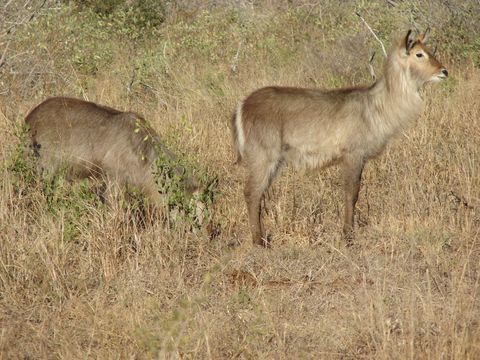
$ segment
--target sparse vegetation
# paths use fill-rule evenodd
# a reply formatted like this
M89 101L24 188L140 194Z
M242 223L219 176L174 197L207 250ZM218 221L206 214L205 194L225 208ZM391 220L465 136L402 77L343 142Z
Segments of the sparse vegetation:
M220 3L211 1L32 1L26 4L13 1L0 6L0 67L0 236L0 357L4 358L116 358L377 359L474 359L480 357L480 302L479 298L480 250L480 133L479 2L466 0L348 1L273 1ZM269 84L326 87L355 85L371 82L367 64L375 49L375 72L381 76L381 54L378 44L354 13L359 10L385 44L408 28L431 29L431 39L438 45L437 56L451 73L448 81L423 91L426 107L420 119L379 157L366 166L359 202L355 245L347 248L341 237L342 192L338 170L299 173L287 168L272 186L273 197L266 199L265 226L273 232L272 250L252 248L243 196L244 168L233 166L234 155L228 123L236 102L258 87ZM53 95L77 96L120 109L140 112L205 185L218 175L218 184L203 195L211 204L211 224L192 228L190 219L171 226L162 221L145 224L138 221L134 204L103 204L87 182L66 183L62 177L43 181L34 176L33 165L24 156L22 121L32 107ZM189 200L178 195L177 182L170 182L172 165L161 163L172 188L171 207L189 207Z

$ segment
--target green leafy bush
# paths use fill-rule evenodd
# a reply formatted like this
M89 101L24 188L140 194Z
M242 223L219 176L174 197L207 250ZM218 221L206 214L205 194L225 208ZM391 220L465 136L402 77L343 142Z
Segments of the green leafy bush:
M172 226L179 216L184 220L197 227L201 226L211 215L211 208L216 190L218 181L217 176L211 176L207 171L202 169L184 157L177 158L173 158L166 156L158 156L153 166L153 173L160 193L166 197L166 201L169 213L174 213Z
M109 0L105 1L99 0L74 0L73 2L81 12L92 12L105 21L105 25L114 27L115 32L134 37L141 37L143 33L158 28L165 22L167 1L145 0L136 0L132 1L122 0Z
M67 168L59 174L45 177L42 182L42 193L45 198L46 208L54 217L63 219L63 235L66 240L74 240L89 223L84 220L95 209L99 209L105 206L98 195L93 190L91 182L87 179L72 183L67 182L66 177Z
M32 186L36 181L36 166L33 152L28 147L28 143L27 139L28 135L28 127L25 123L17 126L14 130L14 135L18 140L18 145L13 151L7 162L7 171L13 174L14 185L17 191L22 191L23 188Z

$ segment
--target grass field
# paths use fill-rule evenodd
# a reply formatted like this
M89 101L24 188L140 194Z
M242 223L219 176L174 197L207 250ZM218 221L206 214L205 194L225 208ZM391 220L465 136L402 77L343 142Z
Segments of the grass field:
M6 21L0 31L0 107L0 359L62 358L185 359L480 359L480 48L479 1L434 0L379 1L239 1L230 3L194 1L90 1L30 1L26 7L13 1L0 11ZM431 28L432 43L438 45L437 58L449 69L450 79L421 91L426 105L421 117L365 169L358 207L355 245L347 247L341 236L344 199L337 168L299 173L287 167L275 182L266 200L265 224L274 239L271 250L252 246L243 196L245 168L236 166L228 122L237 102L258 87L270 84L328 88L369 83L368 59L375 50L374 68L379 77L382 71L381 47L354 12L358 10L386 45L409 28ZM192 232L185 223L171 229L159 221L142 227L135 220L134 210L119 203L100 204L84 182L53 187L31 175L22 160L21 126L30 108L53 95L73 96L144 114L172 150L190 158L220 178L211 220L216 234L206 227Z

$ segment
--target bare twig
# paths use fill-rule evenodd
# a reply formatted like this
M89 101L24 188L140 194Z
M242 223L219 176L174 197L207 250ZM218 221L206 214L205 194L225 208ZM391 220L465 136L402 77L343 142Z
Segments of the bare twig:
M9 36L4 49L0 58L0 69L6 62L6 58L9 47L14 35L15 31L18 26L23 25L33 20L37 13L43 8L47 1L48 0L44 0L30 15L19 22L15 23L6 29L4 33L0 35L0 37ZM31 0L29 0L24 4L24 9L30 4ZM5 10L12 1L8 1L4 7Z
M32 0L27 0L23 6L25 9L26 9L29 4L30 4ZM40 5L43 6L43 5L44 4Z
M3 36L4 36L9 34L16 29L16 27L23 25L33 20L38 12L43 8L47 1L48 0L44 0L33 12L20 21L15 23L6 29L2 35ZM28 2L24 5L27 6L29 2Z
M5 63L6 55L9 47L13 37L12 35L8 40L5 47L1 57L0 58L0 69Z
M238 61L242 45L242 41L240 41L237 50L236 55L235 55L231 65L230 68L230 69L232 73L236 73L237 71Z
M387 3L393 7L397 6L397 3L392 0L386 0Z
M13 0L11 0L7 1L8 2L4 5L4 9L6 9L10 4Z
M132 92L133 85L136 79L136 74L137 68L134 68L132 74L131 79L128 85L127 86L127 92L130 93Z
M387 57L387 53L385 47L383 43L375 33L369 25L365 20L360 14L359 12L354 13L359 17L376 39L380 44L381 45L384 56Z
M474 205L473 207L462 195L459 195L453 191L450 191L450 195L454 198L454 201L458 204L462 204L465 208L470 209L474 209Z

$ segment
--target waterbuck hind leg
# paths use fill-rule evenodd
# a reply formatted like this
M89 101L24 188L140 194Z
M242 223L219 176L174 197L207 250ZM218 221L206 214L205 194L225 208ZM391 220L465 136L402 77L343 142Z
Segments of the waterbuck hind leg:
M245 188L245 197L247 206L249 221L253 242L256 245L260 245L265 247L269 247L269 242L266 236L261 219L261 201L272 180L275 176L280 165L280 161L259 161L259 157L257 157L255 163L249 165L249 173Z
M257 180L256 174L250 173L246 184L245 191L245 198L247 207L250 229L251 230L253 243L257 245L267 246L265 234L263 226L261 219L261 200L266 189L268 184L264 184Z
M348 158L343 162L343 170L345 198L345 211L343 232L345 240L350 241L353 239L354 215L355 207L358 197L361 181L362 172L364 167L364 159Z

